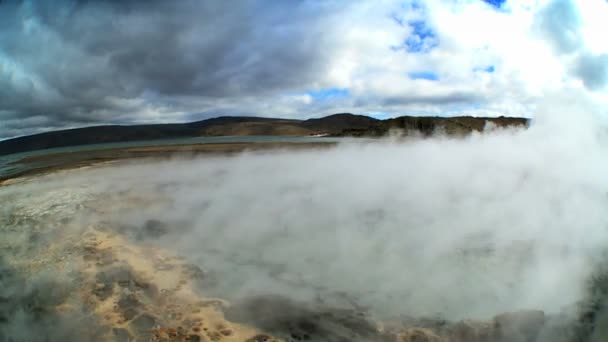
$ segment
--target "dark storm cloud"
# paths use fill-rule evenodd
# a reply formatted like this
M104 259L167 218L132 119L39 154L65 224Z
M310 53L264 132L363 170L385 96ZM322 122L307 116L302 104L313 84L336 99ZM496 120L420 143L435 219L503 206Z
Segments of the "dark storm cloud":
M232 1L212 2L190 1L174 2L158 1L146 2L142 1L101 5L81 4L68 11L62 16L57 16L52 7L40 9L39 16L44 25L54 28L69 44L79 46L86 55L104 58L105 66L112 71L121 90L131 95L146 88L162 94L228 96L267 91L282 87L288 87L304 80L313 79L319 58L316 42L322 38L316 27L312 26L303 31L303 21L315 24L320 20L315 8L307 7L306 3L282 2L262 8L255 2Z
M30 2L4 1L0 5L0 120L43 116L54 122L107 122L126 117L130 109L122 100L136 99L144 95L151 99L185 96L217 98L260 95L307 85L323 74L326 61L323 45L329 37L323 34L324 13L335 13L322 3L297 2L227 1L116 1L106 2L86 1ZM7 135L0 130L0 137Z
M425 104L430 103L444 105L463 103L480 102L485 100L482 97L474 93L470 92L454 91L442 95L434 96L393 96L384 98L381 103L386 106L391 106L415 104Z

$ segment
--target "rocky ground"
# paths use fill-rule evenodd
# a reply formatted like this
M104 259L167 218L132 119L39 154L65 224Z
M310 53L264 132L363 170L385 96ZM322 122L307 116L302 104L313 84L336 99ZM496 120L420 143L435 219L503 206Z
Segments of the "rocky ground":
M149 218L137 224L127 225L98 218L111 217L112 207L152 206L165 199L136 192L123 192L116 194L92 194L87 184L61 188L52 179L34 179L14 182L0 189L0 229L3 237L0 244L0 340L14 341L71 340L120 341L245 341L249 342L292 341L398 341L402 342L581 341L591 338L589 333L574 327L581 321L579 308L571 313L549 314L536 310L502 313L486 320L448 321L439 317L416 317L402 316L389 320L378 320L353 298L346 298L350 305L334 306L321 300L315 303L303 302L281 295L255 296L233 300L211 297L216 275L205 270L204 266L170 249L165 249L154 242L167 234L169 223L157 218Z
M363 311L339 309L300 303L281 296L261 296L233 303L220 299L201 296L196 289L205 289L206 283L214 281L199 266L186 262L183 257L168 254L159 249L135 245L106 225L102 224L90 227L79 235L67 237L60 243L51 243L45 251L39 250L33 259L9 262L24 278L25 285L40 269L61 273L70 270L63 282L74 282L69 285L59 283L53 286L66 287L64 292L56 287L57 294L40 289L24 293L21 298L6 296L0 306L4 324L15 324L10 319L19 310L24 310L32 324L59 319L68 325L72 315L84 315L88 328L82 325L66 326L61 334L91 340L140 341L379 341L426 341L535 341L546 321L543 311L530 311L502 314L489 321L463 321L454 323L435 319L404 318L390 322L376 322ZM151 220L141 229L162 235L161 222ZM20 339L21 330L14 335L6 330L0 330L3 339ZM32 334L47 333L55 327L42 324ZM39 233L32 231L28 239L40 239ZM17 299L20 303L11 302Z

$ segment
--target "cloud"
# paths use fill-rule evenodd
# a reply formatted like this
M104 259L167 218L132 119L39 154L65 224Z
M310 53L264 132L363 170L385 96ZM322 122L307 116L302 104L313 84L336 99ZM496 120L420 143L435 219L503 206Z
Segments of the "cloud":
M425 21L412 21L408 23L408 24L411 29L411 32L406 39L404 43L404 46L407 52L414 53L428 53L439 44L436 33L428 25Z
M571 60L565 60L566 65L568 65L572 75L581 80L585 87L591 90L597 90L601 89L605 86L608 79L608 54L604 53L594 54L589 47L585 45L585 38L584 33L586 23L582 21L584 13L579 12L594 10L604 11L608 10L608 5L604 5L604 8L597 8L590 2L580 8L572 0L553 0L540 12L539 19L539 23L541 30L558 54L571 57Z
M556 50L561 53L571 53L578 49L582 43L580 35L580 30L581 22L576 4L570 0L552 0L540 13L539 24L542 30L548 37L549 42L553 45Z
M0 95L5 111L15 111L19 115L46 115L58 120L71 119L82 122L100 122L111 121L130 109L117 103L122 100L143 98L146 94L155 100L177 97L221 98L258 95L308 84L321 77L325 59L319 47L326 40L320 29L325 21L324 6L304 3L294 8L279 4L260 8L256 5L236 2L208 4L192 1L169 5L163 1L94 3L84 2L62 2L53 5L32 2L2 4L3 28L2 91ZM278 43L298 42L288 48ZM289 10L291 20L283 20Z
M306 118L342 111L357 112L383 112L390 115L431 114L449 110L443 100L455 93L476 95L464 98L463 115L482 104L489 107L499 103L532 104L548 91L574 86L578 81L592 90L600 89L603 80L591 71L602 67L603 59L603 20L597 16L605 6L594 0L583 4L566 1L484 3L480 1L443 2L438 0L416 1L385 0L347 3L307 1L295 3L263 1L251 3L232 1L209 3L188 0L177 3L129 1L115 2L65 1L52 3L5 1L0 6L0 137L37 132L48 129L106 123L167 122L189 120L204 112L204 117L223 114L277 116ZM335 97L329 101L291 101L293 95L324 89L348 89L349 97ZM442 77L431 87L426 85L419 89L419 81L407 76L421 70L431 70ZM400 105L385 107L394 97L417 97L412 101L402 101ZM16 127L19 118L32 123L30 127ZM477 73L490 65L495 72ZM428 110L419 111L422 102ZM516 115L507 111L499 114Z
M575 74L582 79L586 87L593 90L597 90L603 88L608 80L608 54L596 55L583 54L577 59L575 67Z

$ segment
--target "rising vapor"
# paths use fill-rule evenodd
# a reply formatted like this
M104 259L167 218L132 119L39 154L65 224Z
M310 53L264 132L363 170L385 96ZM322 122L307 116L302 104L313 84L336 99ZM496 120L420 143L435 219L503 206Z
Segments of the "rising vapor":
M0 337L29 339L58 330L62 334L74 333L76 326L67 316L82 311L104 337L104 319L74 295L78 290L65 286L67 293L56 290L68 284L86 284L90 271L82 254L78 240L84 237L102 247L117 239L143 250L152 247L178 257L204 276L204 281L192 283L192 289L198 296L224 298L224 316L240 324L258 326L284 338L279 310L317 313L321 310L355 310L366 317L366 322L386 322L412 317L449 321L488 320L500 313L524 310L543 310L545 323L537 336L537 341L603 340L587 321L600 325L603 294L601 290L608 239L608 166L605 130L591 107L581 102L578 94L561 95L540 106L531 127L526 130L493 130L463 138L387 138L376 142L346 143L330 149L299 151L251 152L234 156L163 160L115 164L58 173L2 187L3 267L11 272L0 293ZM108 262L97 261L97 279L123 255L130 265L145 272L146 252L125 254L126 245L118 245ZM326 326L306 335L311 340L338 340ZM34 298L41 292L57 300L48 304ZM268 310L261 298L276 298L275 306ZM89 237L95 231L104 232L102 240ZM105 300L98 296L90 305L102 306ZM123 296L130 287L107 294ZM331 327L343 326L322 315ZM46 270L45 277L35 276L38 270ZM59 252L56 247L77 249ZM55 308L72 302L68 309Z

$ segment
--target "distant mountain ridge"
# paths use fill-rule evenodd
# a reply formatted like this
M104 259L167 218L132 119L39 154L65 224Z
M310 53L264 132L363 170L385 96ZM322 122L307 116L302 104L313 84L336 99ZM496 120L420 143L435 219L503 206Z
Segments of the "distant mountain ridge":
M501 127L519 126L526 127L530 121L524 118L500 117L496 118L478 117L418 117L404 116L392 119L381 120L362 115L356 115L348 113L341 113L319 118L304 120L257 117L242 117L226 116L188 123L129 125L131 126L115 125L95 126L47 132L0 141L0 155L52 148L102 143L212 136L252 136L256 135L281 136L307 136L316 135L339 136L382 136L394 129L401 129L407 133L416 132L425 135L441 132L450 135L465 135L475 131L482 131L488 123Z

